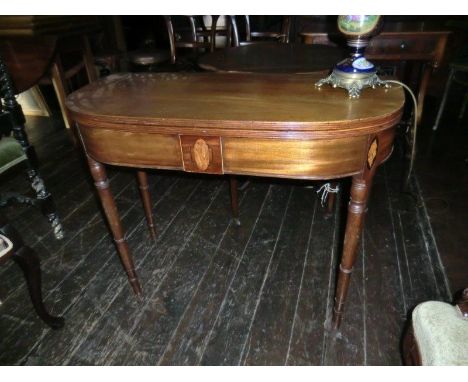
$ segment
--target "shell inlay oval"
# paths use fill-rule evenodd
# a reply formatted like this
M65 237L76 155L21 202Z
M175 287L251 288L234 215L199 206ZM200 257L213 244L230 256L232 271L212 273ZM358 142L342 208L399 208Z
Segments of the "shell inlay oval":
M193 146L192 151L192 156L195 163L199 169L203 171L208 168L211 161L211 150L209 146L204 139L198 139Z
M367 162L369 169L372 168L373 165L377 156L378 148L378 142L376 137L372 142L369 148L367 159Z

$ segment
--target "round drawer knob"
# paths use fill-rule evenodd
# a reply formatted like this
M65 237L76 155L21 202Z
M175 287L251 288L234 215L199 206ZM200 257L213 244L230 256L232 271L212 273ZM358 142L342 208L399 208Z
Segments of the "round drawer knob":
M406 49L407 45L406 46L406 42L402 41L404 42L401 42L400 47L402 49Z

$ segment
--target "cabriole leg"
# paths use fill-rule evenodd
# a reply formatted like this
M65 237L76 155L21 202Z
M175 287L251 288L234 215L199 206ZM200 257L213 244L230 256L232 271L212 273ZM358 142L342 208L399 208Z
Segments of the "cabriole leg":
M40 262L38 256L30 247L21 247L13 253L13 259L19 266L23 272L27 283L28 289L34 309L40 318L53 329L59 329L63 327L65 322L63 318L51 316L46 310L43 303L41 288L41 277Z

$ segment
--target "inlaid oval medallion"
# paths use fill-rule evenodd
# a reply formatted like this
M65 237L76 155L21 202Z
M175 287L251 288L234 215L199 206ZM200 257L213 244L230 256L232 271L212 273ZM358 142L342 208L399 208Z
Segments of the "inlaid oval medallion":
M192 156L199 170L203 171L207 169L211 161L211 150L208 144L202 139L198 139L193 146L192 151Z
M372 168L376 158L378 150L378 143L377 138L374 138L369 148L367 159L367 162L369 169Z

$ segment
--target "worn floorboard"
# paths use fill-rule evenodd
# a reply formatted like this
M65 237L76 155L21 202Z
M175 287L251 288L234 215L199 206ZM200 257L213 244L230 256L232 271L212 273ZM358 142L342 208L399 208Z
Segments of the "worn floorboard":
M270 185L263 183L254 183L240 196L240 217L241 225L230 224L220 244L217 248L212 259L199 284L196 291L164 351L159 363L163 365L184 365L197 364L201 357L211 329L215 321L230 281L238 266L246 246L250 239L268 191Z
M424 196L416 177L411 181L410 196L403 196L398 189L400 171L398 153L377 173L369 205L367 223L353 275L341 330L337 332L326 330L330 320L348 196L344 182L335 211L328 215L311 188L306 188L304 182L252 178L250 185L240 193L240 227L231 221L227 178L151 171L149 176L157 234L155 242L150 239L133 172L110 167L108 172L144 292L142 301L134 297L120 263L82 157L72 147L66 132L46 125L42 133L33 130L31 137L42 162L41 171L56 201L67 234L63 241L55 241L46 221L40 214L25 207L10 206L2 210L40 255L42 262L44 299L49 310L66 318L66 326L60 331L49 330L33 312L22 275L13 263L3 265L0 272L0 364L7 365L392 365L401 363L399 344L406 318L415 304L427 299L449 300L449 287L426 208ZM0 192L19 187L23 191L30 187L21 172L11 174L0 185Z

